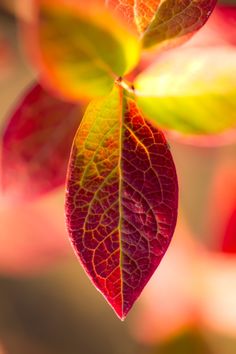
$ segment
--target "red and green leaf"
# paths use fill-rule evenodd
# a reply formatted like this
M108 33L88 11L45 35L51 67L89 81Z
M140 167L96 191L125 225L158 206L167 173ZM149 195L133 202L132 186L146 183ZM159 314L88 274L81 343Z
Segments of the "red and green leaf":
M111 15L104 5L97 0L90 2L59 0L34 0L34 22L22 25L25 40L30 56L40 72L40 78L45 85L59 95L70 100L75 100L83 98L91 98L107 94L111 91L116 78L123 75L133 69L139 59L140 44L135 36L123 27L118 19Z
M151 0L147 1L141 0L108 0L107 2L118 14L122 14L122 17L126 19L127 23L133 22L141 36L143 47L148 48L154 45L158 45L159 47L172 46L183 42L190 37L205 24L216 4L216 0Z
M176 222L178 198L178 188L175 168L168 145L161 131L147 121L141 114L132 98L127 97L127 93L119 87L115 87L111 94L106 98L95 100L89 105L75 138L70 160L68 174L66 202L67 225L72 243L86 271L94 284L102 293L120 318L124 319L135 301L159 264L167 249L173 234Z
M1 184L2 192L7 196L15 199L26 200L34 198L53 189L62 185L65 181L67 165L69 157L71 145L82 115L82 107L76 106L72 104L63 102L51 96L39 85L36 85L30 89L19 103L1 135L2 145L1 178Z
M160 46L169 46L174 44L183 42L190 37L203 26L208 19L216 4L216 0L166 0L160 2L158 9L152 21L143 34L143 44L146 49L156 44Z

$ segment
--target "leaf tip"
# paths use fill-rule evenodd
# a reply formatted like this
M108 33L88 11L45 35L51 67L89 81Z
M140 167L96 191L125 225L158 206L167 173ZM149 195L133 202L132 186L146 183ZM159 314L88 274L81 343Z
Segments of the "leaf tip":
M115 311L116 314L118 318L121 322L124 322L126 318L126 315L122 313L122 314L119 313Z
M121 309L119 309L112 307L119 320L122 322L124 322L127 316L129 311L132 308L130 307L128 311L125 311Z

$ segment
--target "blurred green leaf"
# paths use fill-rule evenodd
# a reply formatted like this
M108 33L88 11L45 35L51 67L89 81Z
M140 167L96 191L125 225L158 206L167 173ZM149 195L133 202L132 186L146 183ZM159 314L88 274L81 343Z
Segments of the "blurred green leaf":
M115 79L129 71L135 66L139 58L139 44L137 39L121 26L117 20L102 8L94 8L94 12L88 11L84 11L83 6L74 4L73 7L66 0L54 1L40 0L38 3L38 16L35 17L33 24L26 25L24 33L27 46L32 58L40 72L42 81L55 92L68 99L76 100L82 98L90 98L103 95L107 93L112 89Z
M230 46L216 47L205 48L190 48L181 49L169 52L161 57L155 64L142 73L137 79L136 84L138 99L139 103L145 114L163 128L179 131L186 134L209 134L220 133L236 126L236 50Z

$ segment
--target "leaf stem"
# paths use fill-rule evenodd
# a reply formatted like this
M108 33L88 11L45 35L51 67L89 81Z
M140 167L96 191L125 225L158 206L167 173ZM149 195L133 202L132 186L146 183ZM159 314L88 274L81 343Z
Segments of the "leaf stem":
M116 80L116 84L124 89L124 90L132 95L136 94L135 93L135 89L134 85L126 80L125 81L122 77L118 77Z

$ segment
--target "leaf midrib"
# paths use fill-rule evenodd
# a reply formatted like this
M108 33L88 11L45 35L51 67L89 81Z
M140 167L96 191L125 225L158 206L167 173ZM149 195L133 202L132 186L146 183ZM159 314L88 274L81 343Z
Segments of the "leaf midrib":
M121 286L121 319L125 318L124 317L124 303L123 286L123 282L122 261L123 263L122 254L122 213L123 213L121 197L122 199L122 180L123 176L122 171L122 156L123 138L123 134L124 112L124 96L121 88L119 87L118 86L119 91L120 107L121 107L119 121L119 158L118 162L119 180L119 220L118 227L119 237L120 259L120 263L119 261L120 266Z

